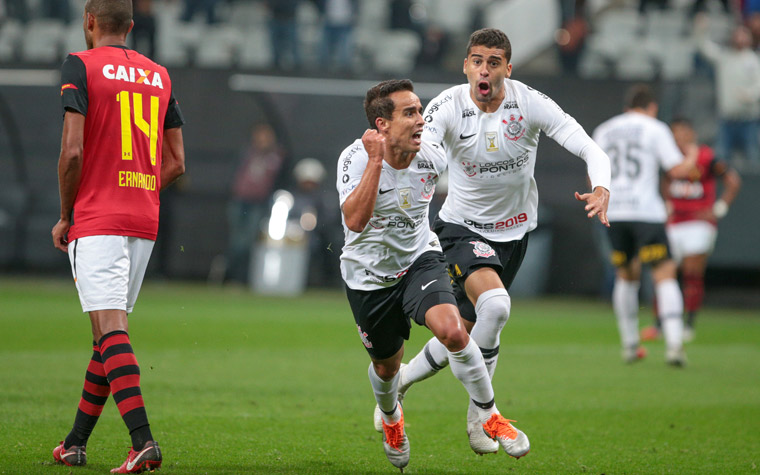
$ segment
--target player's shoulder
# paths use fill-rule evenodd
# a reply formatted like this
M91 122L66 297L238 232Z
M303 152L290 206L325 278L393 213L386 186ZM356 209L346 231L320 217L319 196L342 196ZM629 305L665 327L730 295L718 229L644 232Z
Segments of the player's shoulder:
M431 100L425 110L427 116L434 114L440 110L454 108L457 102L460 102L467 97L468 85L466 84L453 86L444 90Z
M360 137L353 142L342 150L339 157L339 162L345 165L350 164L352 160L362 156L367 156L367 152Z

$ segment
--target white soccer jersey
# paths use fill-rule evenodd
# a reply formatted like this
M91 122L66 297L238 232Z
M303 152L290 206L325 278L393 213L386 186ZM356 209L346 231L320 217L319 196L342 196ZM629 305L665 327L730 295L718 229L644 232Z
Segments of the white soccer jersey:
M429 206L439 176L446 168L446 159L440 145L423 142L420 151L406 169L398 170L383 162L377 198L371 219L362 232L358 233L349 230L343 218L345 242L340 258L342 276L349 288L356 290L375 290L395 285L417 258L425 252L433 250L442 251L437 237L430 229L428 219ZM337 185L341 208L346 199L359 184L369 158L361 139L357 140L342 152L338 162Z
M490 240L502 242L520 239L537 226L538 189L534 178L535 161L539 137L541 130L569 151L586 160L593 188L599 186L609 189L609 160L577 122L546 95L518 81L505 79L505 97L500 108L495 113L486 113L480 110L470 97L469 83L447 89L430 102L426 110L423 140L443 144L448 157L449 171L449 184L448 195L439 214L441 220L464 226Z
M627 112L609 119L597 127L593 134L594 140L607 152L611 162L611 184L608 217L610 221L631 221L657 223L666 221L667 215L659 187L660 178L659 173L661 168L667 171L682 162L684 158L677 146L670 130L666 124L645 114L636 112Z

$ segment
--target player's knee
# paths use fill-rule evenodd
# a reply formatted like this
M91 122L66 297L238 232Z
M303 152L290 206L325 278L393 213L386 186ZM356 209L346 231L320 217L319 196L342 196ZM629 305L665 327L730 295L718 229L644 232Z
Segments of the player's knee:
M399 369L400 365L400 361L384 361L382 362L373 362L373 366L376 373L378 377L384 381L390 381L397 373Z
M469 336L463 326L449 326L438 333L437 337L440 342L446 347L448 351L453 352L461 351L466 346L469 341Z
M478 320L482 319L488 321L495 323L501 327L506 324L510 316L511 304L511 299L507 291L502 288L488 290L481 294L477 301L475 308Z

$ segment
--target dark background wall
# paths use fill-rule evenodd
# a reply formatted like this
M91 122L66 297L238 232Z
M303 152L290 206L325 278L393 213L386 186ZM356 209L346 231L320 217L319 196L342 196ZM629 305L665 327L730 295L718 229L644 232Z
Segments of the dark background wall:
M226 208L229 188L242 148L247 142L251 125L262 120L271 122L289 151L291 163L308 156L322 160L328 172L323 191L324 200L338 204L334 185L336 160L341 151L367 128L360 95L325 96L294 93L236 92L229 87L230 71L171 70L175 93L187 120L184 132L188 174L162 197L164 215L151 271L181 278L202 279L207 277L213 257L224 252L227 239ZM51 246L50 229L58 217L57 164L61 130L60 96L57 86L0 86L0 212L0 269L68 273L68 259ZM573 192L587 189L584 163L545 137L539 147L536 174L542 207L540 228L552 233L548 270L548 291L566 293L592 293L599 289L603 265L592 232L592 223L585 218L582 206L573 199ZM760 253L756 246L760 230L755 203L760 202L760 176L745 174L742 194L721 226L716 252L710 262L714 272L730 271L756 279L760 263ZM590 132L602 121L620 111L623 93L629 84L617 81L593 81L562 77L514 77L548 94ZM336 240L331 247L335 266L324 269L329 281L334 282L342 234L339 221L322 224L334 228ZM463 82L464 76L436 77L434 82L452 84ZM431 98L423 97L423 105Z

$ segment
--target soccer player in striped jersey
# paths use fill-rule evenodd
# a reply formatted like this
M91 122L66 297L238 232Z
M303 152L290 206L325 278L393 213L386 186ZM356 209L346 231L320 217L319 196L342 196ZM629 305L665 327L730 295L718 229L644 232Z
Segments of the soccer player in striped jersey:
M68 255L83 311L89 313L93 337L93 353L86 371L84 386L72 430L53 452L54 461L70 466L86 464L86 444L110 393L131 435L132 448L123 464L111 471L117 473L136 473L161 467L161 451L151 432L140 386L140 369L128 335L128 316L135 304L158 229L159 191L184 173L184 152L181 126L185 121L173 95L171 80L165 68L126 46L126 38L133 25L131 0L86 0L82 24L88 50L68 55L62 67L61 92L63 111L62 143L58 166L61 208L60 219L52 230L53 245Z
M430 102L426 109L423 139L442 145L447 154L449 173L448 195L434 224L434 230L440 238L450 273L454 280L458 305L466 327L484 355L489 374L493 377L499 353L500 334L510 315L511 301L508 290L521 264L527 248L529 232L537 227L538 193L534 173L539 136L542 131L566 149L585 161L593 192L574 195L576 199L584 202L588 218L596 217L607 225L606 211L609 195L609 158L589 137L579 124L546 95L510 77L512 71L510 42L506 34L498 29L481 29L471 35L463 68L469 82L447 89ZM431 339L401 372L401 394L415 382L426 378L447 364L446 353L438 341ZM472 402L468 410L467 425L469 434L480 432Z

